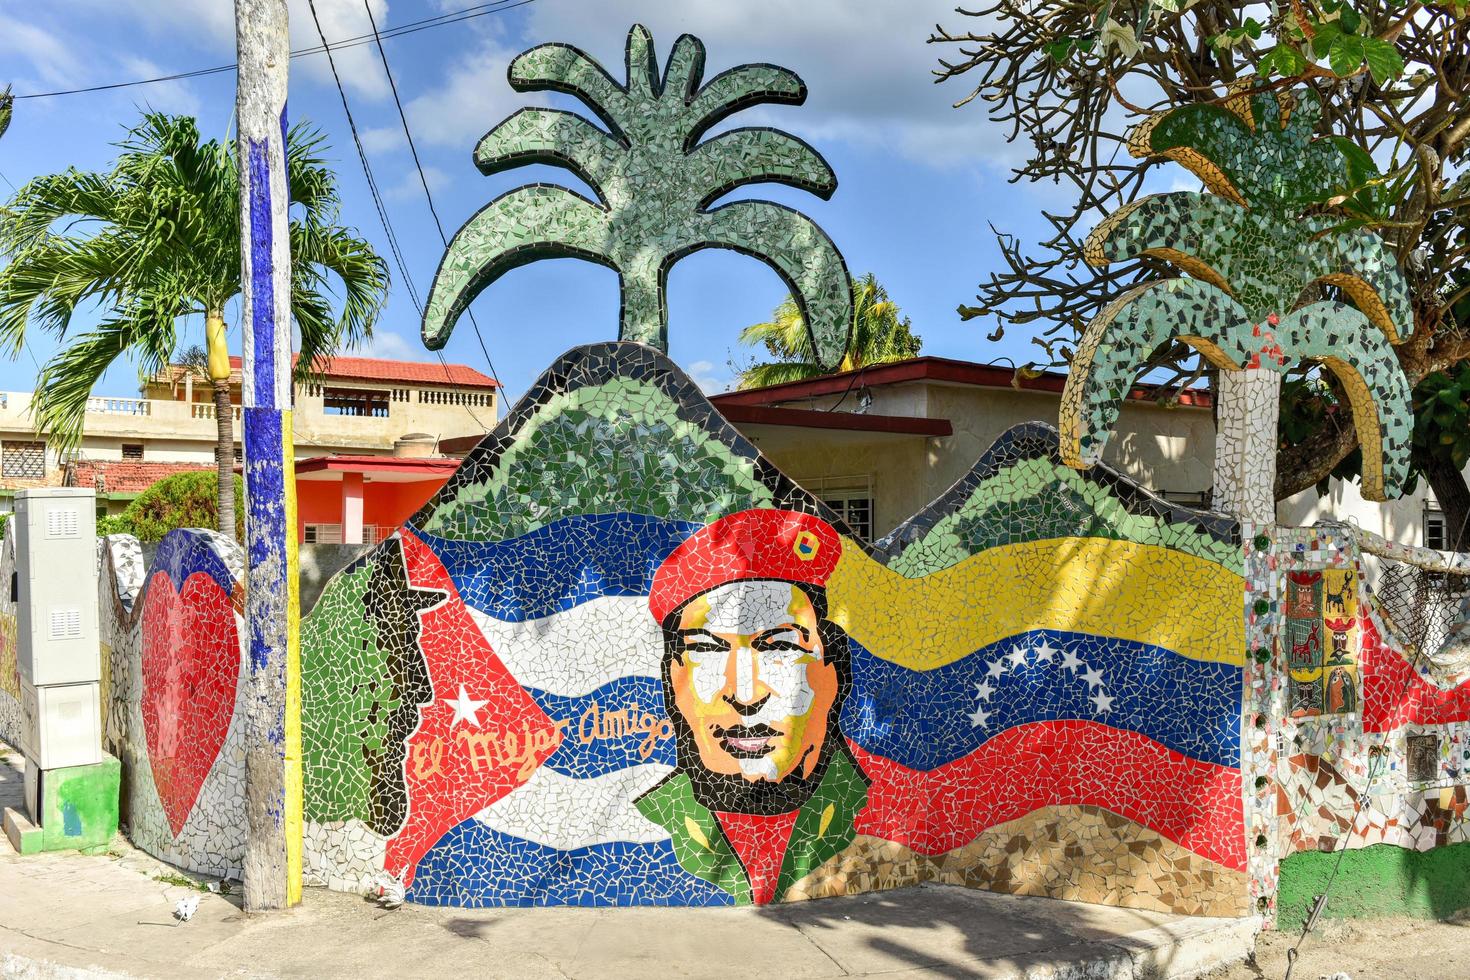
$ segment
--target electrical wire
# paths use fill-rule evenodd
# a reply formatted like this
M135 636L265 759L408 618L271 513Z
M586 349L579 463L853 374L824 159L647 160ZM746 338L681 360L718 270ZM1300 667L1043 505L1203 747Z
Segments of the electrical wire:
M423 316L423 305L415 288L396 235L363 145L332 55L332 47L327 45L315 5L315 0L307 0L318 35L327 54L330 68L348 122L349 128L377 213L402 280L419 317ZM490 431L470 406L464 405L465 410L482 430ZM452 375L442 353L435 351L444 370L447 382L453 383Z
M381 38L394 38L465 21L527 5L536 0L494 0L494 2L480 4L402 25L382 32ZM238 67L236 63L141 79L63 90L13 95L15 100L37 99L98 92L156 83L201 77L233 71ZM374 34L362 34L328 45L323 37L322 44L290 52L290 58L297 58L360 46L374 41Z
M386 54L369 0L362 0L367 15L390 89L421 185L442 244L447 249L449 245L449 240L435 205L423 166L421 162ZM466 310L479 345L493 379L500 385L500 380L478 324L472 310Z

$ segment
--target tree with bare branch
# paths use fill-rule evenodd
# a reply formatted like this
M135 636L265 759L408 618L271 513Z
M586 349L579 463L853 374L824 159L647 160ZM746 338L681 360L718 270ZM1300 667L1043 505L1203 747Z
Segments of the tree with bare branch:
M1050 237L1032 245L998 229L1003 267L980 284L977 304L960 306L961 317L994 317L993 342L1011 325L1033 329L1041 355L1021 371L1069 365L1083 327L1120 295L1170 271L1157 254L1097 267L1083 262L1083 240L1097 221L1156 190L1163 156L1135 158L1127 152L1127 130L1162 109L1189 103L1223 104L1234 96L1310 85L1322 102L1318 133L1333 136L1376 163L1371 178L1318 206L1335 231L1372 230L1386 239L1409 285L1414 322L1396 353L1415 394L1414 476L1426 477L1444 510L1452 543L1470 547L1470 491L1460 471L1466 452L1458 433L1470 425L1470 388L1457 383L1470 359L1470 173L1463 166L1470 137L1470 18L1464 5L1364 0L1293 0L1289 3L1237 4L1213 0L994 0L982 9L956 11L970 22L965 30L937 26L929 40L954 52L941 57L936 80L964 83L970 88L955 104L978 103L1012 140L1032 147L1011 180L1051 180L1075 190L1075 204L1060 213L1045 213ZM1305 363L1291 372L1284 386L1276 495L1279 500L1337 476L1356 477L1360 456L1345 393L1336 379ZM1141 368L1167 379L1174 392L1213 382L1213 367L1182 342L1171 340L1152 352ZM1336 286L1323 282L1301 301L1353 301Z

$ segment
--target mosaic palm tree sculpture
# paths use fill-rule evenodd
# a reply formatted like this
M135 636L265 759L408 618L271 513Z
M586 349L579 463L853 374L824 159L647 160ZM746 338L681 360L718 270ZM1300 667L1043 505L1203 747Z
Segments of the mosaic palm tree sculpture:
M1140 364L1159 346L1174 339L1188 343L1221 371L1221 440L1251 439L1261 458L1254 472L1257 495L1269 494L1274 477L1275 430L1281 373L1303 360L1319 361L1337 377L1348 397L1363 453L1362 491L1371 500L1398 494L1406 477L1412 424L1410 390L1391 345L1401 342L1413 320L1407 287L1385 242L1365 229L1343 230L1341 218L1321 213L1323 204L1360 192L1375 173L1371 159L1345 140L1312 137L1321 112L1318 97L1312 91L1234 97L1223 106L1198 104L1175 108L1149 118L1130 135L1130 150L1135 157L1165 156L1187 167L1212 194L1181 192L1149 196L1118 210L1097 227L1084 244L1085 259L1094 267L1145 255L1165 260L1188 276L1147 282L1118 297L1087 326L1062 397L1062 456L1077 468L1098 461ZM1307 301L1322 285L1335 287L1344 300ZM1217 446L1217 502L1221 495L1222 465L1232 447ZM1257 379L1270 387L1263 399L1256 388L1250 405L1238 403ZM1275 508L1268 495L1263 503L1267 522Z
M710 203L736 187L756 182L782 182L828 199L836 187L836 176L818 153L798 138L769 128L741 128L698 142L713 125L735 112L759 103L803 103L807 87L792 71L769 65L741 65L702 85L705 51L700 40L684 34L675 43L661 80L649 31L635 24L626 40L627 83L621 86L590 56L566 44L544 44L521 54L509 65L510 84L519 91L549 90L577 96L607 126L606 132L575 113L541 108L522 108L483 137L475 153L476 166L487 175L534 162L567 168L594 188L596 202L560 186L536 184L518 188L490 202L455 234L440 265L425 312L422 338L430 349L441 349L459 315L478 293L513 268L542 258L577 257L608 265L620 274L622 294L621 337L667 350L666 280L671 265L694 251L715 246L732 249L763 260L780 274L801 307L818 357L828 367L836 366L844 354L851 316L850 280L844 261L831 240L815 223L795 210L766 201L737 201L710 209Z

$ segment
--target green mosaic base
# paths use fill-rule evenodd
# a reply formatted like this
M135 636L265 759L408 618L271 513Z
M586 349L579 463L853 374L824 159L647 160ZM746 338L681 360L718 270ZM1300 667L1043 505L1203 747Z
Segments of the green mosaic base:
M1331 889L1323 916L1331 918L1355 918L1379 916L1405 916L1421 918L1442 918L1470 906L1470 844L1460 843L1419 851L1383 844L1348 851L1342 858L1341 870ZM1298 928L1307 918L1317 895L1324 891L1339 854L1307 851L1289 856L1281 862L1277 917L1283 928Z

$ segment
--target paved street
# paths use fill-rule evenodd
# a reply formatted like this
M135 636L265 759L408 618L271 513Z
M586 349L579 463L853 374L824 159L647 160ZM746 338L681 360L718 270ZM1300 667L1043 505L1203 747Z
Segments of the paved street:
M0 836L0 976L263 977L429 977L566 978L739 977L744 980L862 976L1108 978L1190 976L1248 950L1252 931L1249 921L1177 918L1155 913L934 887L757 909L439 909L408 906L389 912L355 896L308 888L303 906L284 913L248 917L237 905L237 895L216 896L117 838L109 855L55 853L20 858ZM21 803L20 774L0 760L0 807ZM202 900L192 920L179 924L170 913L179 899L193 895Z

